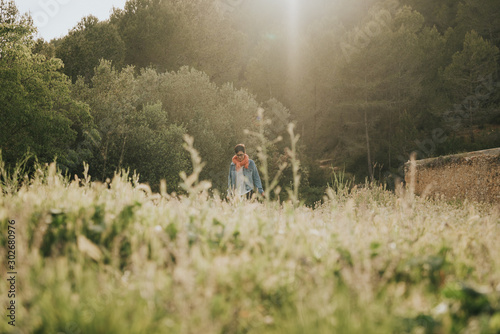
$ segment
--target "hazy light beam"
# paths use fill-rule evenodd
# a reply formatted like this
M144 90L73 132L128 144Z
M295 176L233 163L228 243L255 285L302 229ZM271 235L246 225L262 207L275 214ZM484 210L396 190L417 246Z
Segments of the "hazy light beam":
M288 51L287 53L288 57L287 61L290 75L290 82L289 84L293 87L298 80L299 51L299 31L300 19L299 17L300 13L300 9L299 0L288 0L289 3L287 17L288 15L287 24L287 35Z

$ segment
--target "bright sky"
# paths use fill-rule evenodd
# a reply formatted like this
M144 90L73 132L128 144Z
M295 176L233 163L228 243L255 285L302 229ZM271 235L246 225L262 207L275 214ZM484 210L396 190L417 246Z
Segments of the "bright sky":
M95 16L100 20L104 20L108 19L114 7L123 9L127 0L13 0L21 13L31 12L35 25L38 29L38 35L48 41L52 39L64 36L83 18L91 14Z

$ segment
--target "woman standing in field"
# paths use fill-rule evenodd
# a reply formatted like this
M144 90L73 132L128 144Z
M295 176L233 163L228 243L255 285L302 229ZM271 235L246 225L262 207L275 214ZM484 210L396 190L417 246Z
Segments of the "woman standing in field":
M252 198L255 187L262 196L264 192L258 171L254 161L250 159L246 153L245 144L239 144L234 147L235 154L232 159L230 166L228 178L228 190L230 196L244 196L248 199Z

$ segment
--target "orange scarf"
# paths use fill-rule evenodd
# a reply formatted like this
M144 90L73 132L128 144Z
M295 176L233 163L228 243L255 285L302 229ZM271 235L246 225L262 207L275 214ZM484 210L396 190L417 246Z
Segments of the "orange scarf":
M232 161L236 166L236 171L239 171L241 168L243 166L248 169L249 165L249 156L246 154L245 153L244 159L240 162L235 154L234 157L233 155Z

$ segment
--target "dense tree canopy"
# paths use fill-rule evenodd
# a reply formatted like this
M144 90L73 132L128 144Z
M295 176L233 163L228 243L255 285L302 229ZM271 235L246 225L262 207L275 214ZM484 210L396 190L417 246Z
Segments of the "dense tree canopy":
M11 167L28 152L36 156L40 162L51 162L56 156L64 168L75 168L81 164L83 159L88 159L90 155L87 138L92 128L92 119L87 105L70 97L70 80L59 71L63 65L59 59L47 59L42 55L31 52L34 46L33 35L34 30L31 20L27 17L18 15L17 10L12 2L6 3L2 1L0 11L0 120L0 145L4 161Z
M62 60L65 64L64 73L75 81L78 76L82 76L88 83L94 74L94 69L98 64L100 59L106 59L113 62L114 66L121 67L124 65L125 51L125 44L118 33L117 27L103 22L98 22L97 18L93 16L88 16L81 21L67 36L57 43L56 52L56 56Z
M134 169L141 173L142 179L158 186L160 179L166 179L173 189L177 189L180 171L189 169L187 152L182 148L182 134L187 133L195 137L195 146L207 163L202 175L206 178L212 179L217 188L223 188L227 180L227 157L235 143L244 141L245 137L244 128L252 129L252 124L258 104L252 96L243 90L236 90L229 84L219 87L211 82L205 73L184 66L177 72L160 73L150 68L142 69L140 74L136 75L133 67L127 67L120 71L115 69L109 61L101 61L90 84L85 84L82 78L74 86L74 96L89 104L98 129L101 141L92 164L93 172L102 179L112 176L115 170L126 167Z

